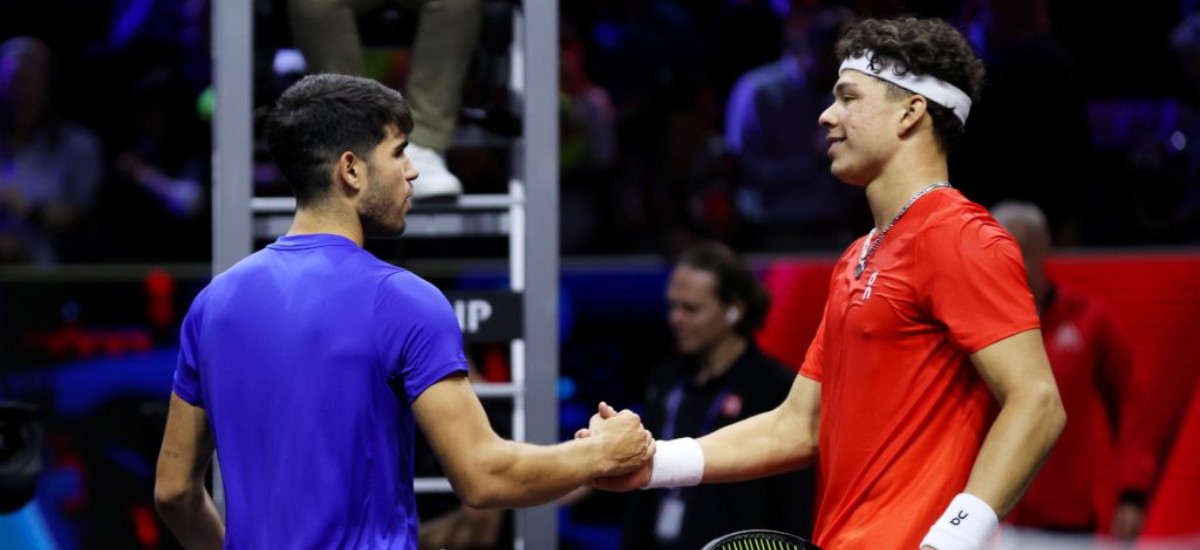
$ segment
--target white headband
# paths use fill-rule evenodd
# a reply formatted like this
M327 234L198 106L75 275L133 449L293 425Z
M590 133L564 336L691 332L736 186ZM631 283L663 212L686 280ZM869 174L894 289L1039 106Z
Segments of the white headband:
M870 61L876 56L872 51L866 49L860 57L847 57L842 63L839 69L839 75L847 69L855 70L889 82L907 90L925 97L931 101L949 109L965 124L972 103L970 97L960 89L949 83L929 75L917 75L909 71L905 71L903 65L894 61L890 65L891 70L874 69Z

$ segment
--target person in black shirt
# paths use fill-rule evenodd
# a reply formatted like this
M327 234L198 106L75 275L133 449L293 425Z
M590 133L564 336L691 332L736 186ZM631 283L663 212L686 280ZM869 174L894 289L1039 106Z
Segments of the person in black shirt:
M676 263L667 288L670 324L679 354L656 368L649 377L643 422L661 440L683 437L698 437L735 422L779 406L784 401L795 375L775 360L761 353L751 338L766 316L770 298L746 264L729 248L719 243L701 243L686 251ZM625 549L696 549L719 535L743 529L769 528L807 536L811 529L813 486L811 471L800 471L773 478L729 484L704 485L660 491L637 491L629 495L623 537Z

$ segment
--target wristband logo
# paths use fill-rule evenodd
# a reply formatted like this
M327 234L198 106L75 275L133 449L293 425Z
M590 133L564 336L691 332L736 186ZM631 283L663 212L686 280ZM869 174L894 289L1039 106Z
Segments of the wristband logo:
M950 523L955 526L959 526L962 522L964 520L968 518L969 514L965 513L964 511L960 510L954 518L950 519Z

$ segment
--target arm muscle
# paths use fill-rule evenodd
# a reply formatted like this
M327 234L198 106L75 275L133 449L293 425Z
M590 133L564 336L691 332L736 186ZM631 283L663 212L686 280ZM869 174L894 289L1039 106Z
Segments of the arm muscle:
M204 485L205 477L215 447L205 410L189 403L173 393L171 397L169 413L161 451L157 463L155 490L155 504L160 516L183 545L188 548L221 548L224 540L224 526Z

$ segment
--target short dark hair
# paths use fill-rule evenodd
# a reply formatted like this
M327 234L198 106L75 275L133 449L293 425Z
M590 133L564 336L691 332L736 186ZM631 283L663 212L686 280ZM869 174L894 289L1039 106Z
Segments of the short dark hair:
M735 329L744 336L750 337L763 324L770 305L770 296L745 261L727 245L713 241L702 241L684 251L675 264L713 273L716 280L716 295L721 302L728 305L740 300L744 305L745 309Z
M956 86L970 97L973 103L977 102L984 79L985 67L961 33L946 21L935 18L900 17L893 19L866 19L851 25L834 48L838 59L862 56L868 49L875 54L869 61L873 68L887 68L898 62L907 71L920 75L930 75ZM929 102L929 112L934 124L935 134L943 149L948 152L961 140L965 126L949 108ZM891 89L908 94L912 93L886 82Z
M286 89L267 115L266 126L267 145L277 166L290 183L299 205L323 198L331 188L331 170L343 152L349 151L368 159L371 152L386 136L386 128L390 126L407 135L413 130L413 120L406 101L399 92L368 78L334 74L318 74L305 77Z

